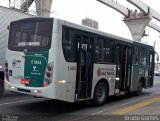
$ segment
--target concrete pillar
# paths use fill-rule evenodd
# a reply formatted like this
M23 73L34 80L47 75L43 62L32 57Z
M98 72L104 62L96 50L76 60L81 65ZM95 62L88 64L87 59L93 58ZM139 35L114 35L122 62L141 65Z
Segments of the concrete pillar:
M23 1L20 8L21 8L22 12L27 12L28 10L28 9L34 1L35 0L27 0Z
M152 18L150 15L143 15L143 13L132 13L128 16L130 17L125 17L124 20L123 20L129 29L132 35L133 40L137 41L141 41L141 40L143 37L144 31L147 25L148 25Z
M36 9L37 15L38 16L40 16L49 17L50 15L52 3L53 0L35 0Z

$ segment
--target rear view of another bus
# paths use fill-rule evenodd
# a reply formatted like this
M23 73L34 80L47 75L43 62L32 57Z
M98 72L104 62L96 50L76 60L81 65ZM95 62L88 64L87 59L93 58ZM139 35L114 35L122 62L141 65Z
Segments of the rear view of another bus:
M17 21L11 22L10 27L10 32L9 37L8 46L6 54L5 73L5 81L6 83L5 88L8 90L18 92L40 96L46 95L47 97L47 91L51 82L53 68L52 67L52 62L49 61L49 52L51 47L52 33L53 23L53 19L51 18L28 18L26 19L22 19Z

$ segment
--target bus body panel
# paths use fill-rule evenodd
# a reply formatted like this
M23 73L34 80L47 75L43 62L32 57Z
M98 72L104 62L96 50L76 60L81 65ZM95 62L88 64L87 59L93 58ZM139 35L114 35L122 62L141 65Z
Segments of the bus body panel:
M54 61L54 70L53 75L54 79L54 83L56 83L56 90L59 90L57 91L56 92L56 99L72 102L74 102L75 89L76 77L76 63L70 63L66 62L63 54L62 45L62 26L63 22L56 20L55 19L54 27L55 27L57 31L56 33L56 37L53 41L54 44L52 45L51 49L53 49L53 51L54 57L53 55ZM54 33L53 35L55 35Z
M148 78L148 69L147 71L148 67L147 66L139 65L133 65L132 68L132 73L131 86L132 84L130 91L136 91L137 89L137 83L141 80L139 79L144 78L145 80L145 85L146 83L145 88L147 86Z
M107 64L94 64L93 78L92 89L92 96L93 98L94 90L96 85L100 80L105 79L107 82L109 86L109 95L114 95L115 91L115 85L116 67L115 65Z
M8 58L7 61L8 59L9 74L9 79L11 82L12 83L19 86L23 86L25 85L21 84L21 82L20 82L23 77L24 79L24 62L25 64L24 60L25 61L23 56L25 55L22 53L16 53L11 51L8 53L11 53L11 56L10 54Z

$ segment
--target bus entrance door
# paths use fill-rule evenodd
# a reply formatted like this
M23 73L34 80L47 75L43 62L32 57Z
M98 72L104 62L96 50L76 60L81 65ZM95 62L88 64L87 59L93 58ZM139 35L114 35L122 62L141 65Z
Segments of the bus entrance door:
M155 56L154 58L154 53L155 52L151 51L148 53L150 54L149 59L149 73L148 71L149 75L149 78L148 76L149 80L148 87L153 87L153 82L154 78L153 80L154 76L153 78L154 72L154 60Z
M77 60L77 74L76 91L76 98L77 100L81 100L86 99L91 97L91 83L93 66L92 58L91 53L92 55L92 48L91 39L93 38L85 36L81 36L78 41L77 47L78 45Z
M130 58L131 54L131 48L129 46L123 45L117 45L117 57L116 61L117 65L116 82L116 94L123 95L124 95L127 90L128 92L129 86L130 75L131 65L130 67L131 62Z

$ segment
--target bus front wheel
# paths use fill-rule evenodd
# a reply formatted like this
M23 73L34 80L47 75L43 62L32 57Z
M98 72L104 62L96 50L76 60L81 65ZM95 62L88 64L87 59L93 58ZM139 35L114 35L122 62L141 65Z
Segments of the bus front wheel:
M94 92L94 96L92 102L94 105L95 106L99 106L103 105L106 101L108 95L108 91L107 86L105 82L100 82L96 87Z

